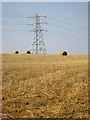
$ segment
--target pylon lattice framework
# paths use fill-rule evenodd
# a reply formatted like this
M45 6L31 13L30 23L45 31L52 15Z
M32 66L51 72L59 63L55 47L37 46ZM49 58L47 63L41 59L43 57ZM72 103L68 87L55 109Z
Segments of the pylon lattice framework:
M41 32L45 31L45 30L41 28L41 24L48 24L44 22L40 22L40 17L47 17L44 15L40 15L36 14L35 16L29 17L27 18L31 18L35 19L35 23L33 24L27 24L30 25L35 26L34 30L29 31L34 33L34 34L32 46L31 50L32 54L45 54L46 52L44 41L43 37L43 33Z

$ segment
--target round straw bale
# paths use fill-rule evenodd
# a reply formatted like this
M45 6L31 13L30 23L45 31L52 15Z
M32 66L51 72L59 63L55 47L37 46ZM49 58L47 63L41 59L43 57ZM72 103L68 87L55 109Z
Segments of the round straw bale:
M14 51L14 54L19 54L19 51Z
M25 51L26 54L31 54L31 52L29 51Z
M61 50L60 55L67 56L67 52L66 51L62 51Z

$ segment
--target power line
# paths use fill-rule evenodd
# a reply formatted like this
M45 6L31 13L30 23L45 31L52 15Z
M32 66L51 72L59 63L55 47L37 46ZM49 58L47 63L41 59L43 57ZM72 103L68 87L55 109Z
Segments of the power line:
M51 20L55 22L60 23L57 25L61 25L59 24L62 23L66 25L69 25L69 27L78 28L80 29L78 30L84 30L84 32L86 28L79 26L74 25L60 20L54 19L56 18L49 17L49 20ZM18 17L16 16L13 17L18 18L20 17L21 18L19 15ZM23 20L25 18L26 20L26 17L23 17ZM4 17L6 17L5 15ZM64 27L66 27L65 25ZM7 15L7 17L8 17L8 16ZM53 23L53 25L54 25L54 24Z
M7 30L4 29L0 30L1 31L8 31L12 32L17 31L28 31L26 30L17 30L19 29L13 30L15 29L11 30Z
M55 34L48 32L47 35L52 37L56 39L56 38L60 40L70 41L73 42L77 42L78 44L78 42L82 43L82 42L86 43L86 41L83 41L78 39L74 39L70 38L70 39L63 37L58 36ZM87 42L88 42L88 41L87 40Z
M2 24L5 25L28 25L26 24Z
M68 40L65 35L66 35L66 33L68 34L70 34L70 39L72 39L72 42L74 40L74 42L77 41L77 42L79 41L82 42L82 40L78 39L75 40L73 38L71 38L71 34L66 32L63 32L53 29L48 32L54 35L53 36L56 35L55 37L56 37L61 34L60 33L63 33L64 35L63 36L65 37L61 39L65 39ZM51 27L58 28L59 29L60 27L56 27L55 24L51 24L51 23L47 25L50 25ZM27 30L3 30L3 31L13 31L14 32L14 31L27 31ZM20 23L20 24L16 24L15 23L14 24L12 23L12 24L10 24L8 23L8 24L6 24L6 25L26 25L26 24L22 24ZM28 24L29 25L35 26L36 25L36 23L33 23L33 24ZM41 22L37 24L45 24L45 22ZM36 33L35 29L32 31L31 32L34 32L34 35ZM32 18L35 19L35 16L32 17L28 17L28 18ZM41 31L39 30L39 32L43 32L44 30L43 28ZM83 34L79 34L79 36L82 36L83 37ZM59 19L57 23L60 23ZM40 16L40 17L44 17L44 16ZM61 38L60 36L59 38ZM57 24L60 25L60 24ZM34 36L34 37L36 37ZM5 25L5 24L4 25ZM50 28L50 27L49 28ZM78 35L78 34L77 34Z
M55 21L61 23L68 25L71 27L71 26L77 28L81 30L85 30L84 31L86 30L84 29L88 29L80 26L79 26L68 23L60 20L54 19L56 18L49 17L49 19L55 22ZM88 31L89 30L87 30L87 31Z
M21 18L25 19L28 17L23 16L19 16L11 15L7 14L9 15L3 15L3 13L1 17L0 15L0 17L5 18L11 17L14 18L12 17L19 19L23 19Z
M74 34L70 34L73 32L71 31L72 32L68 31L63 31L65 32L61 31L60 32L60 27L57 28L57 27L50 24L49 25L48 23L50 31L52 31L58 34L62 33L62 34L66 35L67 34L71 36ZM76 33L78 31L76 31L73 33L80 37L89 37L87 35ZM52 29L53 27L55 29ZM52 28L50 29L51 26Z
M49 31L53 31L57 33L58 34L62 33L62 34L66 35L67 34L73 35L69 32L69 34L67 30L66 32L58 31L59 29L60 31L60 27L57 28L55 25L48 24L50 29L50 27L53 27L55 28ZM18 25L22 25L20 26L24 25L25 26L27 24L20 24L22 23L18 24L5 24L7 23L3 24L4 25L16 25L14 26ZM81 37L86 37L82 34L75 34ZM56 27L58 30L55 30ZM33 24L29 24L27 25L31 25ZM44 21L44 23L45 23L45 22ZM41 22L41 24L42 24L42 23ZM86 36L87 36L87 35L86 34Z
M74 31L81 35L83 35L87 34L86 37L87 35L88 37L88 32L84 31L82 31L79 29L77 29L77 30L71 27L65 26L61 26L61 25L57 23L58 24L52 23L51 25L51 21L48 25L57 29L58 30L62 30L66 31L66 30L70 32L71 30L71 32Z

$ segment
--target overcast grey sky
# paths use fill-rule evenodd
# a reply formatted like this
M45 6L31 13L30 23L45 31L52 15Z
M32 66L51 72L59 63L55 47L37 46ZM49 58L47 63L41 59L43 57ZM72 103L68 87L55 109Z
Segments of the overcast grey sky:
M46 14L48 18L44 18L40 20L49 23L46 25L42 25L42 28L45 28L47 31L47 33L43 33L44 40L47 53L52 54L59 54L59 52L64 50L68 52L70 54L88 54L88 2L43 2L14 2L16 3L9 2L5 3L5 1L2 6L2 10L3 34L3 53L13 53L14 50L17 50L21 52L19 53L24 53L24 51L28 50L32 49L31 48L33 33L27 32L32 29L33 29L33 27L26 25L29 23L35 22L31 19L26 18L26 17L35 15L36 14Z

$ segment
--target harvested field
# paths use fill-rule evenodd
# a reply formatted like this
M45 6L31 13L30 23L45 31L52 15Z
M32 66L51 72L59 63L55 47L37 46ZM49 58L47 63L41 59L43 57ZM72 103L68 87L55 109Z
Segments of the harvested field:
M2 86L2 93L3 113L3 118L80 118L85 119L83 118L88 118L88 66L88 56L86 55L70 55L66 56L54 55L37 55L17 54L19 55L11 54L4 54L2 55L3 61L3 68L2 73L3 71Z

